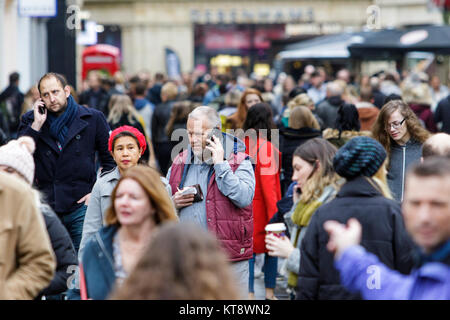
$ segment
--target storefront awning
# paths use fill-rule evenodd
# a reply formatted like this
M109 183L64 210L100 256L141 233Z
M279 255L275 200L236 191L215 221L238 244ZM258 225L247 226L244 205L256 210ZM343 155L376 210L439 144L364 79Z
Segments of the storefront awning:
M350 53L347 48L351 44L356 41L360 41L361 35L363 33L343 33L341 34L327 35L304 41L286 46L285 50L280 52L277 56L278 59L285 60L312 59L346 59L350 57Z
M418 51L431 52L439 54L450 54L450 26L413 26L415 27L396 29L388 29L377 31L366 32L364 37L361 42L350 44L348 48L352 57L374 57L383 55L402 54L413 51Z

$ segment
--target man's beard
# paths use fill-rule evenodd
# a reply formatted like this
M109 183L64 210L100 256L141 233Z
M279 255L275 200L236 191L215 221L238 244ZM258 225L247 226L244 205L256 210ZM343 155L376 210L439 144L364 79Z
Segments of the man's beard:
M192 148L192 151L195 157L194 162L198 162L202 163L204 162L208 164L212 164L212 152L206 149L201 149L194 150L196 149Z

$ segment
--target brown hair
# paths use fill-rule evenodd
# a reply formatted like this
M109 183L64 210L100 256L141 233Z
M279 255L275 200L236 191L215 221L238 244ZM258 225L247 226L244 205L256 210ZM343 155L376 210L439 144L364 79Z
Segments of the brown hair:
M309 128L313 128L319 130L320 127L316 119L308 107L302 106L297 106L292 109L290 113L288 123L288 127L294 129Z
M228 123L232 126L228 128L231 129L242 129L248 112L245 102L246 101L246 97L251 94L257 94L260 99L263 103L263 99L261 94L260 91L251 88L247 89L246 89L242 95L237 108L237 111L227 119L227 123Z
M59 82L62 88L64 88L69 84L64 76L64 75L52 72L50 72L43 75L38 82L37 87L39 91L40 94L41 92L41 91L40 87L41 83L44 79L51 78L53 77L54 78Z
M114 204L116 197L117 190L121 182L126 179L131 179L137 182L142 188L148 197L153 207L156 209L155 220L156 225L166 221L177 220L177 216L171 199L164 185L160 179L159 173L155 170L147 166L141 165L136 166L128 169L122 176L113 190L111 196L111 206L106 210L105 221L107 225L120 224L118 220Z
M183 100L185 101L179 101L174 103L171 110L169 119L166 126L166 133L170 140L171 135L172 135L174 124L182 122L186 124L188 117L188 115L199 105L188 100Z
M389 155L390 155L392 140L385 128L390 116L396 111L399 111L402 116L404 117L408 132L412 138L421 143L423 143L431 135L427 130L423 128L417 117L411 108L402 100L391 100L382 107L372 128L372 136L383 145Z
M227 300L239 298L236 283L230 265L218 241L213 235L191 223L176 224L169 223L156 230L155 236L136 265L134 271L118 289L112 293L110 300L147 300L151 299L164 300Z

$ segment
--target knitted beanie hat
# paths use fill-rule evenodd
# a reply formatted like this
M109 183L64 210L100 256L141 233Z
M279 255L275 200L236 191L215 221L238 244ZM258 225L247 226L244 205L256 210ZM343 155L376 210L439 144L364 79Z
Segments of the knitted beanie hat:
M139 143L139 147L142 148L141 155L143 154L146 149L147 145L145 136L137 129L131 126L124 125L124 126L119 127L112 131L109 138L108 145L108 149L111 153L112 151L114 138L120 133L125 131L131 134L137 139Z
M384 148L379 142L372 138L364 136L358 136L349 140L345 145L340 148L334 157L333 163L336 173L347 179L351 179L362 175L363 176L371 177L377 172L383 163L387 156L387 154Z
M16 140L12 140L8 143L0 148L0 165L7 166L14 169L24 177L29 184L33 183L35 167L33 156L35 149L35 143L32 138L27 136L23 136Z

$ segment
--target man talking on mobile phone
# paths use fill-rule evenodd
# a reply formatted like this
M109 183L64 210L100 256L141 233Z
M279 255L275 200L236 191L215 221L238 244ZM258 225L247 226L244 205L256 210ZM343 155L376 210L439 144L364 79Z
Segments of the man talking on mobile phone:
M19 136L27 135L33 138L36 144L34 159L36 167L34 185L45 195L45 199L61 219L70 234L76 251L78 251L85 214L89 200L91 190L96 180L95 159L95 153L98 152L100 163L104 172L113 169L115 164L108 150L109 127L103 114L98 110L78 105L70 94L70 89L64 76L56 73L47 73L38 81L38 88L41 97L33 105L33 109L23 115L19 127Z
M189 142L188 149L176 156L166 176L172 189L174 203L179 213L180 221L191 221L216 234L217 237L225 250L234 269L242 291L242 298L246 298L248 294L249 265L248 260L252 257L253 227L252 202L255 190L255 177L251 161L245 151L245 144L235 136L220 132L221 123L218 113L211 107L201 106L193 110L188 116L187 127ZM196 194L184 192L186 188L194 185L199 192L204 196L195 198Z

